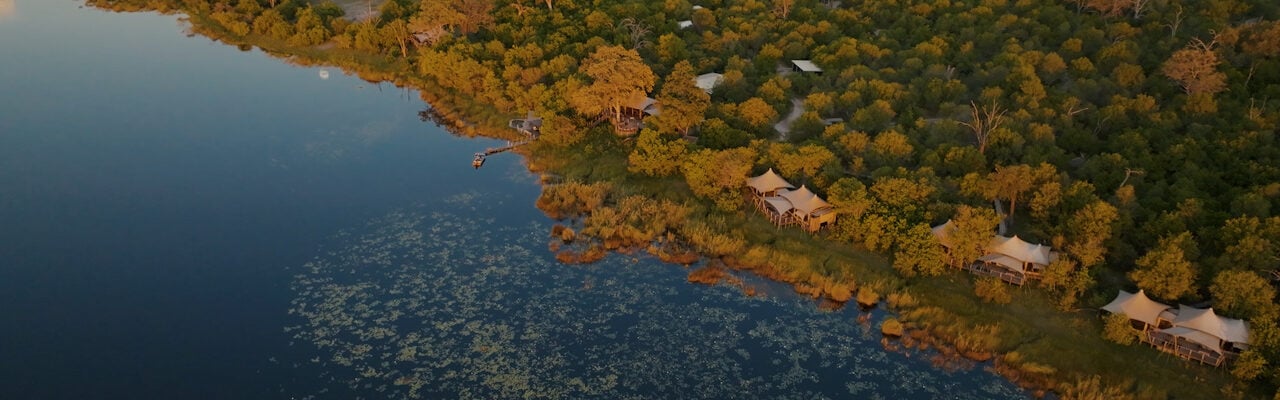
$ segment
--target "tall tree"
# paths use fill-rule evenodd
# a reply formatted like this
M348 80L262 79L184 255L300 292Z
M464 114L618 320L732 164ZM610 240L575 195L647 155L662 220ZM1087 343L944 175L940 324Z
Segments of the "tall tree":
M619 22L619 27L623 28L631 42L632 48L637 50L648 47L652 44L648 39L648 36L651 32L651 28L646 24L633 18L625 18Z
M977 141L979 153L984 154L992 132L1000 127L1004 120L1005 111L997 104L993 103L989 105L979 106L974 102L971 102L971 114L969 122L959 122L963 125L969 128Z
M985 253L985 248L992 238L996 226L999 222L999 217L992 209L984 207L980 208L962 205L957 208L952 220L952 230L946 233L953 245L951 252L952 259L956 266L965 266L971 264Z
M1097 11L1101 14L1110 17L1119 16L1134 7L1135 0L1085 0L1084 5Z
M1092 202L1073 213L1066 223L1067 232L1069 241L1066 245L1066 250L1084 267L1091 267L1102 262L1107 250L1105 243L1113 233L1113 226L1119 215L1118 209L1106 202L1098 200Z
M1206 43L1200 39L1196 38L1184 48L1175 52L1162 66L1161 71L1168 77L1176 82L1188 95L1201 94L1213 95L1226 89L1226 75L1217 69L1222 60L1214 49L1216 41Z
M786 19L789 15L795 4L795 0L773 0L774 6L773 11L775 16L781 19Z
M1192 245L1190 233L1184 232L1176 236L1162 238L1157 246L1149 251L1135 262L1137 268L1129 273L1129 277L1141 288L1157 297L1170 300L1176 300L1195 292L1196 267L1186 258L1184 249L1185 245Z
M570 103L583 114L590 115L612 110L614 120L621 120L623 108L629 103L646 96L653 88L657 78L652 70L646 65L636 51L618 46L603 46L596 49L582 64L580 70L592 80L590 84L571 94Z
M658 126L662 131L687 135L690 129L702 121L706 110L710 104L710 96L700 88L696 86L696 79L692 65L687 61L679 61L666 79L657 99L662 111L656 118Z
M1280 57L1280 21L1266 21L1257 23L1247 29L1245 39L1242 44L1242 50L1247 54L1263 57Z
M1224 246L1223 261L1234 268L1253 270L1261 270L1273 268L1277 260L1280 260L1280 226L1280 217L1272 217L1264 220L1256 217L1248 216L1241 216L1226 221L1218 238Z
M460 24L464 18L463 14L455 9L449 0L423 0L419 5L419 10L410 20L407 27L410 32L423 35L427 43L433 43L446 35Z
M1026 193L1035 187L1034 171L1029 165L1014 165L1012 166L997 166L995 171L988 176L993 186L995 195L1001 198L1006 199L1010 202L1009 216L1015 215L1019 198Z
M408 45L412 39L412 32L409 31L408 24L404 19L394 19L380 28L383 37L393 40L398 44L401 51L402 57L408 58Z
M768 158L777 166L779 172L784 175L799 179L798 183L807 183L826 167L831 164L838 162L838 157L825 147L812 144L798 147L788 143L770 143L767 153Z
M759 129L764 127L778 117L777 111L766 102L758 97L753 97L738 105L739 116L750 125Z
M494 7L493 0L454 0L454 8L461 14L462 18L458 26L461 33L465 35L477 32L480 28L486 28L490 26L494 23L494 18L492 14Z
M894 256L893 267L905 276L909 277L918 275L927 276L934 276L941 275L945 270L942 251L934 239L930 227L926 224L915 224L906 231L906 235L899 241Z
M743 203L740 193L756 157L755 151L746 147L718 151L706 149L691 154L682 162L681 170L691 190L697 195L714 201L717 207L726 210L737 210Z
M1278 316L1280 307L1275 302L1276 290L1263 278L1256 273L1251 271L1233 270L1221 271L1213 280L1209 290L1214 300L1214 307L1225 314L1248 319L1259 318L1272 319Z

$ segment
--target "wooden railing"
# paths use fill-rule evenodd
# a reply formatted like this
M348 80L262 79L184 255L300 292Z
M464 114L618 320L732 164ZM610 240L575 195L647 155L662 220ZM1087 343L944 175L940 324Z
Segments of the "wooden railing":
M1203 349L1198 347L1179 344L1174 336L1157 332L1148 332L1142 336L1143 341L1160 350L1189 360L1197 361L1204 364L1215 366L1221 366L1224 362L1226 358L1224 354Z
M977 262L970 265L967 270L976 275L982 276L995 277L1013 285L1021 286L1026 282L1027 276L1004 270L1000 268L991 267L981 262Z

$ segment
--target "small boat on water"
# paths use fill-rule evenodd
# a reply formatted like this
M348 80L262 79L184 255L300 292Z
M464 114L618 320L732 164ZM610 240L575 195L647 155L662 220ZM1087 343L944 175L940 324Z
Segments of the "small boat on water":
M322 80L326 80L329 79L330 75L328 71L323 69L319 71L319 76Z
M475 156L473 160L473 167L477 169L481 167L485 161L485 154L483 153L475 153Z

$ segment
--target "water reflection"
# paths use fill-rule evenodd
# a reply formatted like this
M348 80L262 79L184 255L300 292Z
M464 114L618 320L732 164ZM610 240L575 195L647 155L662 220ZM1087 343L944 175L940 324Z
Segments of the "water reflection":
M0 0L0 21L8 20L16 17L16 0Z

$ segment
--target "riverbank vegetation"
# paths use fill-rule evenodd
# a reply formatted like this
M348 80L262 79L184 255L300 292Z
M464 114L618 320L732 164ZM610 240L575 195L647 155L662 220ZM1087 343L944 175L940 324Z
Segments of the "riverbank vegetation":
M578 231L610 249L676 240L742 269L795 284L802 292L844 300L864 290L913 298L893 305L906 329L926 330L968 354L998 353L1001 370L1027 384L1080 396L1126 393L1146 398L1270 397L1280 383L1280 307L1265 274L1280 267L1280 150L1275 135L1280 119L1280 4L1271 1L1083 0L793 1L665 0L659 1L384 0L367 18L350 18L341 6L295 0L89 0L94 5L117 9L185 12L199 33L299 59L330 63L419 88L454 131L500 135L505 119L533 111L544 119L542 139L527 149L531 165L573 188L549 187L538 204L555 217L581 218ZM1104 323L1092 312L1120 289L1136 287L1167 302L1212 302L1222 314L1250 321L1254 344L1236 367L1220 370L1185 364L1143 347L1104 340ZM1013 289L947 271L928 228L951 218L972 238L989 237L999 217L990 212L993 201L1007 212L1012 231L1029 241L1050 245L1063 253L1037 285ZM740 192L745 177L769 167L831 200L840 214L839 225L815 238L797 230L779 230L751 213ZM622 124L624 107L639 93L656 97L664 110L633 138L618 138L600 116ZM689 77L711 72L724 75L708 96L694 87ZM773 125L795 106L800 114L780 136ZM792 59L811 60L823 73L790 71Z

